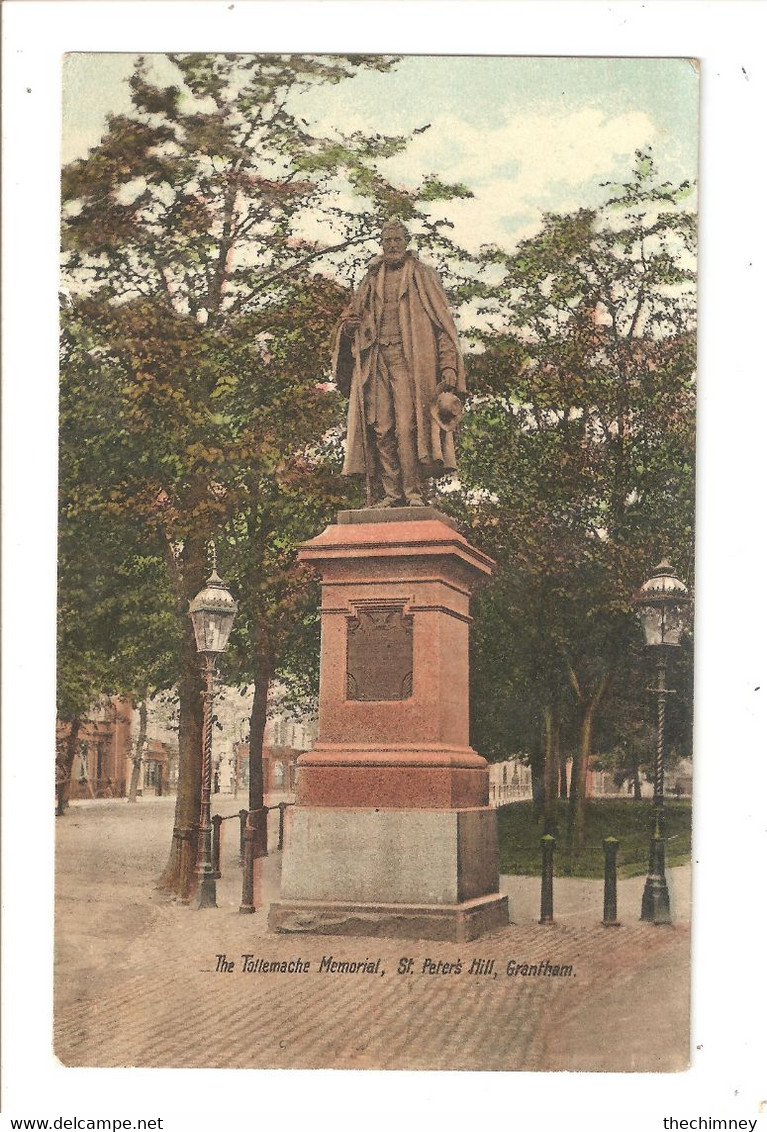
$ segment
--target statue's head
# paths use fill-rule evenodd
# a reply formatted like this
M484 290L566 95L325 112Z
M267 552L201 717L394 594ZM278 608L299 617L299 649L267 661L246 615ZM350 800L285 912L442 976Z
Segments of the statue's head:
M385 221L382 227L381 234L381 240L384 262L387 266L398 266L404 260L409 239L409 234L403 223L397 219Z

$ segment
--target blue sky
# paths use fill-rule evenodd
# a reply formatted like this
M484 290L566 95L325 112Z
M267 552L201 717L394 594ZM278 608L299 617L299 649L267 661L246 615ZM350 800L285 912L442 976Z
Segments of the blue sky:
M671 181L697 178L698 114L698 76L696 66L686 59L453 56L405 56L392 73L370 72L296 98L292 107L320 131L361 129L395 134L430 124L430 129L415 138L406 153L388 161L383 170L401 184L414 185L426 172L469 185L475 198L438 206L455 225L455 236L472 249L491 241L509 246L537 228L543 210L561 211L598 202L600 182L629 176L635 149L651 146L662 177ZM65 63L62 153L64 161L83 154L100 139L107 113L129 110L127 80L134 57L117 53L68 54ZM163 81L173 81L170 65L160 56L151 56Z

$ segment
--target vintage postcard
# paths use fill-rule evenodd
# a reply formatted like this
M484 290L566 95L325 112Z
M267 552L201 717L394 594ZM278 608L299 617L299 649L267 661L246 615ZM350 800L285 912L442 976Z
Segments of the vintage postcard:
M676 1071L689 1065L690 936L698 67L692 59L92 53L65 57L63 96L55 1054L67 1066Z
M727 591L727 623L746 625L755 506L738 468L759 449L758 387L743 388L758 290L734 261L745 251L757 271L755 148L746 144L760 66L735 29L758 24L719 6L604 4L387 5L337 4L147 4L8 4L4 88L15 93L6 140L6 350L5 521L4 930L5 1111L63 1128L187 1128L251 1121L458 1124L501 1116L540 1128L759 1128L763 1040L752 1034L760 978L741 954L758 935L754 858L761 764L745 724L758 718L761 680L753 641L719 641L716 596ZM698 354L698 190L708 333ZM717 85L734 98L723 128Z

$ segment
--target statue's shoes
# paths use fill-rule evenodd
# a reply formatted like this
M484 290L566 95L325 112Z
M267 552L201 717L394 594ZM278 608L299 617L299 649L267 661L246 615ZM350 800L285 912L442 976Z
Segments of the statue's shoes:
M400 505L400 500L398 499L388 497L375 503L371 504L369 509L386 509L395 507Z
M414 497L416 498L407 499L404 505L408 507L425 507L429 505L420 497Z

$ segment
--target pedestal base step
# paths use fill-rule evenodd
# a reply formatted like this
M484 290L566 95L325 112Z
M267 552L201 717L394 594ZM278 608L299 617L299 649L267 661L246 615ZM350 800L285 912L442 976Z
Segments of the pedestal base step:
M269 929L279 932L359 937L374 937L468 942L494 930L509 926L508 897L493 894L453 905L353 903L334 901L284 900L271 905L268 918Z
M360 509L338 511L336 520L339 525L355 525L375 523L439 521L454 530L459 530L458 522L431 505L423 506L376 508L367 507Z

